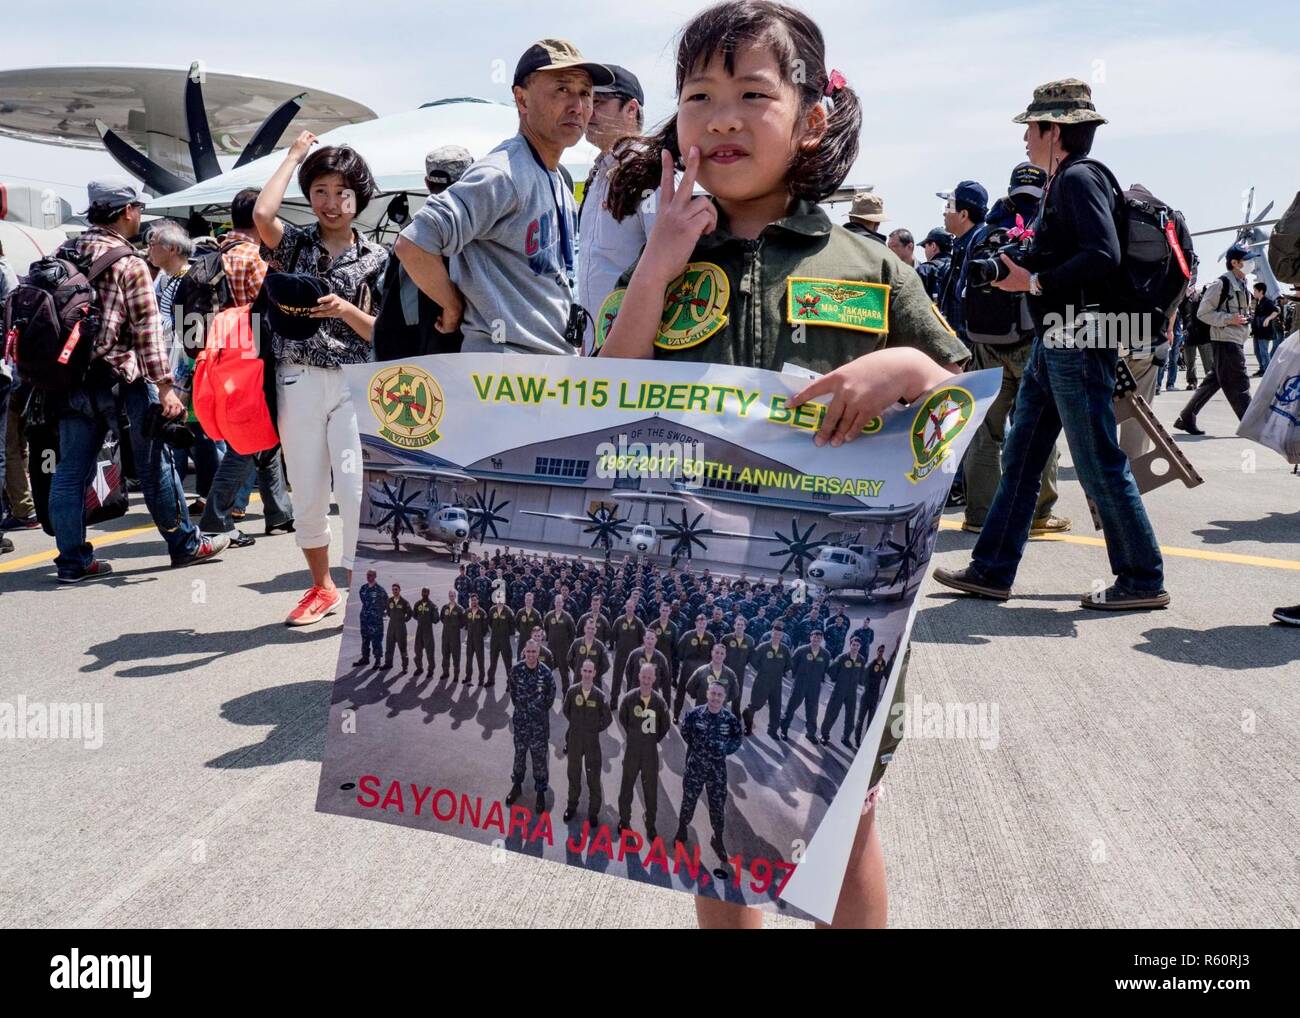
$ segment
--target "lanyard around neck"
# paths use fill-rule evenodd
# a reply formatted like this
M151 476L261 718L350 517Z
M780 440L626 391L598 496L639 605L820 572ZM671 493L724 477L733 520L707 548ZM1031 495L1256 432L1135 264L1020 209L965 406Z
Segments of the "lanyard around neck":
M570 240L567 219L560 199L556 192L553 172L545 164L529 140L525 137L525 142L534 161L547 177L548 189L555 205L561 252L565 267L566 277L571 283L574 271L572 248ZM561 180L560 187L564 186Z

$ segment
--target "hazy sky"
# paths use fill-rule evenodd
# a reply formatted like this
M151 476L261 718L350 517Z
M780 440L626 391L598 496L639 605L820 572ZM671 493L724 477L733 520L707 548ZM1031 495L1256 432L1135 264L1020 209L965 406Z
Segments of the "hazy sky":
M1239 222L1244 188L1257 185L1256 210L1271 198L1283 210L1300 187L1300 16L1294 3L1270 0L1239 8L1222 2L933 3L885 4L860 0L809 0L798 5L814 17L827 37L828 59L861 95L865 112L860 156L848 183L873 184L886 201L890 229L904 225L918 234L941 222L938 192L965 178L981 180L993 195L1004 193L1010 167L1023 158L1022 127L1011 122L1040 82L1074 75L1091 82L1097 107L1111 122L1099 131L1094 154L1108 163L1124 185L1140 182L1184 211L1193 230ZM136 0L118 16L103 1L62 3L57 20L41 5L8 3L0 41L0 68L86 63L186 65L202 58L210 70L253 74L321 87L362 101L383 115L446 96L472 95L509 100L509 73L522 50L541 36L569 37L590 58L623 64L639 75L647 92L647 122L656 123L674 109L672 69L676 32L702 4L674 0L546 3L493 0L401 4L379 0L347 4L226 0L210 6ZM55 182L78 210L84 206L84 181L95 174L120 172L106 155L0 140L0 180L27 176ZM1197 246L1203 256L1216 259L1231 237L1223 234Z

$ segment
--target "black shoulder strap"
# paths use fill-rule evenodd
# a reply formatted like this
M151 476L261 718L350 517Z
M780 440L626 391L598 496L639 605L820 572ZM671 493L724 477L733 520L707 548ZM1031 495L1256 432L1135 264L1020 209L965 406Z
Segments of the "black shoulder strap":
M297 272L296 265L303 248L310 242L308 229L303 229L296 237L291 253L288 267L283 271L290 272Z
M1220 276L1221 288L1217 305L1216 312L1221 312L1226 305L1232 288L1230 273L1225 273Z
M115 246L91 262L85 273L88 281L92 283L110 267L122 258L135 255L135 251L131 246L123 244Z
M1072 165L1091 165L1101 171L1108 181L1115 195L1117 203L1116 208L1116 216L1127 216L1127 200L1124 190L1111 170L1106 164L1087 156L1077 158Z

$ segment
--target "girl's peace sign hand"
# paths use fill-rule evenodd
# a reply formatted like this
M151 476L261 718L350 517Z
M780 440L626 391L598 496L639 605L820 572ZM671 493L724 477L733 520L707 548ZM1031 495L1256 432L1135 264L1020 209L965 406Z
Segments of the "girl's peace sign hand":
M646 271L666 286L683 271L700 237L716 228L717 222L716 208L710 198L693 194L700 161L700 150L693 145L687 155L683 177L679 183L675 182L674 159L666 149L662 154L662 171L657 214L637 271Z

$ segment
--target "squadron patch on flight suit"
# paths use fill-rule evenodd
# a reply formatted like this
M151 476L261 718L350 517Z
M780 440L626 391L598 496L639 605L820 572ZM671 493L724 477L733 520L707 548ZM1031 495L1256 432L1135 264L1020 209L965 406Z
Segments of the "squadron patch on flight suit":
M654 344L658 348L668 350L686 349L703 343L727 323L726 310L729 304L730 288L725 271L719 266L710 262L690 262L683 273L669 285L665 293L665 305Z
M593 352L599 351L603 346L627 292L626 288L617 288L609 294L598 311L594 325L595 336L593 346Z

